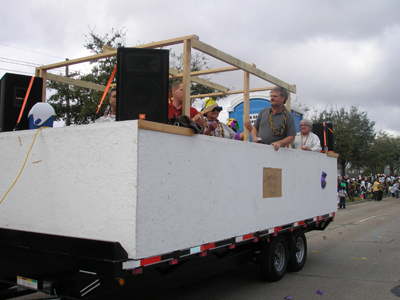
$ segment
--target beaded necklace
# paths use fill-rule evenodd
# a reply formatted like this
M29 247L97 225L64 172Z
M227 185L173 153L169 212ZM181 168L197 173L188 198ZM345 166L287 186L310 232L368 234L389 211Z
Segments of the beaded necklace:
M281 130L278 132L275 128L273 124L272 117L272 107L269 111L269 121L272 129L275 135L281 135L285 132L286 122L287 121L286 116L286 109L285 107L283 112L284 114L284 117L283 115L284 121Z
M221 124L217 118L215 121L216 123L217 121L218 127L218 128L211 132L210 135L211 136L220 137L224 137L224 130L222 124L222 122ZM206 119L206 129L210 127L208 126L214 122L214 121L208 121L208 119Z
M302 147L304 147L308 139L309 135L308 133L306 140L305 138L304 144L303 142L303 135L301 134L300 133L301 137L301 141Z

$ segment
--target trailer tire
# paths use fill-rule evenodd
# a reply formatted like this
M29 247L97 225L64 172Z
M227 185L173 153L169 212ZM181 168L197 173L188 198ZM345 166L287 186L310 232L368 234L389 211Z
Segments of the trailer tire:
M265 243L262 247L260 254L260 258L259 263L261 272L264 279L268 281L279 281L283 277L286 272L288 263L288 248L286 240L283 236L279 235L271 240L269 243Z
M289 241L289 255L288 270L294 272L300 271L304 266L306 261L307 255L307 243L306 238L302 230L296 230L291 237Z

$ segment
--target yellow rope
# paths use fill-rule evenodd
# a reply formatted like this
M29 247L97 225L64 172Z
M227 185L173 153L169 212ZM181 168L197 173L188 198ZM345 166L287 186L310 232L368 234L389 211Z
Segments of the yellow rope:
M48 127L40 127L37 131L34 137L31 145L29 150L27 154L23 165L16 179L9 189L7 191L1 200L0 203L0 205L5 198L9 192L15 184L19 178L24 168L31 150L35 141L37 135L41 129L46 128L50 128Z

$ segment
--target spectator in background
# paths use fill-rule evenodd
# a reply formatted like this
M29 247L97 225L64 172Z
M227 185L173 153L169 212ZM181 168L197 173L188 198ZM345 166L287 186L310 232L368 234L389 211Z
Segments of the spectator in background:
M348 196L349 196L349 200L353 202L354 202L354 197L356 190L356 182L354 179L353 182L350 184Z
M345 188L344 184L343 187L342 185L338 193L338 194L340 198L339 205L339 209L344 209L345 211L346 207L346 203L345 198L346 200L347 193L345 189Z
M377 201L382 201L383 195L384 189L385 191L385 187L384 183L380 182L379 183L377 187L378 188L377 195Z
M395 198L399 198L399 192L398 194L399 190L399 186L397 182L395 180L394 183L392 187L392 189L394 192L394 196Z
M366 181L365 186L366 184L365 195L366 195L365 198L367 199L369 194L372 193L371 188L372 190L372 185L370 181L368 181L370 180Z
M373 193L373 197L372 199L376 201L377 201L378 187L379 183L378 178L375 178L375 180L372 187Z

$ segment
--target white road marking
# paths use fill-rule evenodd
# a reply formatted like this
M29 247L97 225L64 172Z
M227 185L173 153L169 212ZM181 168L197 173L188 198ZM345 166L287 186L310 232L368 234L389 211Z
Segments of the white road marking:
M360 222L363 222L370 219L374 218L377 216L373 216L368 218L358 221Z

